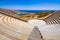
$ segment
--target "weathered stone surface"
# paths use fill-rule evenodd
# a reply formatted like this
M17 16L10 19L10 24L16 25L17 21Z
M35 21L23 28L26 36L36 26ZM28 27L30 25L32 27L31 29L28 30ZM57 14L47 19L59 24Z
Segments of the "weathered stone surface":
M41 33L37 27L34 27L34 28L31 33L28 39L29 40L43 40L43 37Z

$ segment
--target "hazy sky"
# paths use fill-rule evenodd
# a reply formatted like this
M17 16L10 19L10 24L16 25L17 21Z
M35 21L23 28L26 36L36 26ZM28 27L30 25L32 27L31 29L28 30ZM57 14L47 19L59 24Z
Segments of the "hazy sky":
M3 8L16 10L60 10L60 0L0 0L0 8Z

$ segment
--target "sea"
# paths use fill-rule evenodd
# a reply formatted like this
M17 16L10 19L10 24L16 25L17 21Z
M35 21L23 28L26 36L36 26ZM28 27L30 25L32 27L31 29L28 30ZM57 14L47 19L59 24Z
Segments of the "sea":
M50 12L52 13L58 10L15 10L21 12L33 13L45 12Z

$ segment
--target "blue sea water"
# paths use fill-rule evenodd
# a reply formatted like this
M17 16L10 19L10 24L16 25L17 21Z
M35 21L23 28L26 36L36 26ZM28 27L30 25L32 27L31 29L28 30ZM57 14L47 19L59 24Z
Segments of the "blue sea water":
M33 13L44 12L55 12L57 10L17 10L15 11L24 12Z
M24 16L24 14L17 14L17 16Z

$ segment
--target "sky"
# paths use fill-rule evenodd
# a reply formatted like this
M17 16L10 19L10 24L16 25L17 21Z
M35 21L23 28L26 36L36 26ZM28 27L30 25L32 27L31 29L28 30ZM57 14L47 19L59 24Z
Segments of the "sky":
M0 8L2 8L14 10L60 10L60 0L0 0Z

